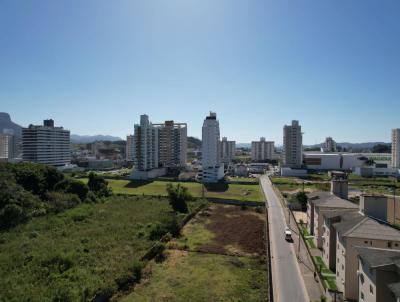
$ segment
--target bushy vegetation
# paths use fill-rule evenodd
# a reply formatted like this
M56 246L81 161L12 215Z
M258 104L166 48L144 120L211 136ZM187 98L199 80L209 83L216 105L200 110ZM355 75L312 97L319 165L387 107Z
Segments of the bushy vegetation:
M160 254L164 246L158 243L158 237L150 238L151 228L158 223L172 231L168 226L168 221L172 221L171 225L180 224L184 216L175 214L171 209L166 198L161 199L130 196L108 196L102 203L80 203L75 207L56 213L50 212L46 216L36 217L7 231L0 232L0 301L89 301L96 297L96 301L105 301L119 291L125 290L142 278L142 269L147 262L141 260L150 248L156 246L149 257ZM198 201L188 203L189 211L198 207Z
M33 217L47 214L53 212L58 213L82 203L89 203L97 202L100 198L110 195L111 191L108 187L106 181L98 176L91 179L91 187L80 181L65 176L54 167L39 164L29 163L20 163L16 164L4 163L0 165L0 230L8 229L26 221Z
M173 185L172 183L168 183L167 185L167 189L168 197L170 204L174 211L182 213L186 213L189 211L188 210L186 202L192 200L193 198L186 187L179 185L181 184Z

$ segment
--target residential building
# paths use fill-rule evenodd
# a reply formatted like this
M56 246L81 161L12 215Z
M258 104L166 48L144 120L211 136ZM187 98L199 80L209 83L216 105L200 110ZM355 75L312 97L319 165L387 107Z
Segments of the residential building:
M327 137L324 143L322 148L321 148L323 152L336 152L337 150L337 146L336 142L331 138L333 137Z
M348 300L357 300L359 297L358 277L357 273L358 267L358 254L356 247L362 246L367 247L389 249L400 250L400 232L397 230L385 224L382 224L371 218L359 214L359 216L355 218L333 224L336 234L337 249L336 254L336 283L339 291L343 292L344 297Z
M302 148L302 137L301 126L297 120L293 120L291 125L285 125L283 129L283 164L285 167L296 168L301 168L302 164L303 157L302 152L303 152Z
M131 162L132 162L134 158L133 157L134 149L133 151L134 145L134 135L127 135L126 140L126 161Z
M310 234L314 236L314 241L317 247L321 249L323 248L323 237L324 231L323 227L324 219L324 215L326 212L339 210L358 211L358 205L355 204L347 200L337 196L329 192L318 192L309 194L308 198L307 213Z
M235 155L236 146L236 142L234 141L228 141L226 137L223 137L221 142L220 144L221 162L227 165L228 165L233 162L232 161Z
M158 128L151 123L147 115L140 115L140 124L135 124L134 128L133 151L133 156L134 168L130 178L135 179L145 179L154 178L165 174L165 169L160 169L159 164L159 155L158 132Z
M158 128L159 159L159 163L161 167L170 168L178 168L186 166L187 156L187 123L174 123L174 121L166 121L162 124L154 124L152 125Z
M12 131L8 131L3 131L3 133L0 133L0 160L5 160L7 161L13 159L17 157L17 139L14 135Z
M203 182L216 182L224 177L224 168L221 162L220 157L220 143L219 145L220 137L220 133L219 124L216 113L210 112L210 115L206 117L203 123L202 132L202 170L199 176Z
M354 247L358 255L358 282L359 294L358 301L369 302L378 302L382 301L387 302L394 302L399 301L400 295L400 251L391 249L382 248L360 247Z
M63 129L63 127L55 127L52 119L44 121L43 125L29 125L29 127L22 129L22 155L23 161L27 161L56 166L62 166L70 164L71 159L70 136L70 131Z
M273 141L267 141L266 142L265 137L261 137L259 141L253 141L251 144L251 159L256 162L259 161L273 160L275 152L274 143Z
M393 129L392 132L392 167L397 168L395 169L400 169L400 128L396 129Z

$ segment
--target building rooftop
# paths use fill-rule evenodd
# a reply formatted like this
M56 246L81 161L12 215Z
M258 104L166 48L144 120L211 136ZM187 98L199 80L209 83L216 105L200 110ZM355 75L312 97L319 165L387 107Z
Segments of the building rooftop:
M399 266L400 262L400 251L391 249L374 248L368 247L355 247L356 251L357 251L359 256L364 262L371 269L393 265Z
M355 211L355 209L342 208L340 209L328 210L324 210L321 212L323 216L324 217L329 219L330 218L338 217L339 216L346 217L346 214L350 214L351 212L352 216L360 215L359 213ZM347 215L349 216L351 215Z
M397 230L387 225L382 224L371 218L358 214L357 216L349 217L351 219L345 219L344 221L334 224L335 229L336 229L341 237L345 237L362 238L368 239L387 240L400 241L400 231Z
M360 207L359 206L345 199L343 199L329 192L319 192L315 193L312 193L308 195L308 200L316 206L314 207L329 208L338 208L357 209Z

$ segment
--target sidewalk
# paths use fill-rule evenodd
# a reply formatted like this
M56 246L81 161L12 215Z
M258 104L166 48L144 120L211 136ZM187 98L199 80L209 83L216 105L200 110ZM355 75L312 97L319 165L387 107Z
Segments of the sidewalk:
M300 237L300 249L299 246L299 236L301 236L296 224L292 215L290 218L290 227L292 231L293 236L293 243L295 247L296 253L298 256L299 261L299 265L306 287L309 297L311 301L320 301L320 297L325 294L324 289L318 277L317 278L317 282L314 278L314 267L311 258L305 245L305 243ZM287 222L289 222L289 213L287 209L285 209L285 217Z

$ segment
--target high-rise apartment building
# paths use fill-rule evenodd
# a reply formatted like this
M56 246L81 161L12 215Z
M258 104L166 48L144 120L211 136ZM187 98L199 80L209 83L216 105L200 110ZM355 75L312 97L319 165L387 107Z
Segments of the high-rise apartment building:
M327 137L323 145L322 150L324 152L336 152L337 150L337 145L335 141L332 137Z
M392 130L392 166L395 168L400 169L400 128L398 128Z
M162 124L154 124L158 129L159 141L159 162L162 167L171 168L183 167L186 165L187 157L187 123L174 123L174 121L166 121Z
M221 162L225 164L227 164L231 163L235 155L236 146L236 142L234 141L228 141L226 137L223 137L221 142L220 145L220 154Z
M158 129L152 125L147 115L140 115L140 124L135 124L134 129L133 155L135 170L142 171L148 171L159 167L158 162L158 156L159 152L158 145Z
M131 162L133 161L133 155L134 139L134 135L127 135L126 142L126 161Z
M219 123L217 119L216 113L210 112L210 115L206 117L203 123L202 132L202 170L201 177L203 182L216 182L224 176L223 163L221 166L220 153L220 134Z
M301 168L302 164L302 136L301 127L297 120L293 120L291 125L285 125L283 131L283 163L285 167L296 168Z
M253 141L251 144L251 157L252 161L256 161L254 162L261 161L272 160L274 157L275 151L274 142L272 141L266 141L264 137L260 137L260 141Z
M8 129L4 131L2 132L4 133L0 133L0 160L10 160L16 157L17 157L17 139L14 135L12 131L7 131Z
M54 127L54 121L50 119L51 120L44 120L43 125L29 125L29 127L22 129L22 155L23 161L35 162L55 166L62 166L70 163L71 158L70 137L70 131L63 129L63 127Z

